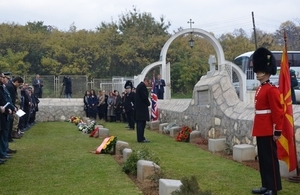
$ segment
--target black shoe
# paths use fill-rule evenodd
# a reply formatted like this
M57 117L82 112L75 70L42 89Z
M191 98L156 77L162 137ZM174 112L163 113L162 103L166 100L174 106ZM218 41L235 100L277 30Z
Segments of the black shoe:
M12 138L16 139L20 139L22 137L16 132L15 131L12 135Z
M146 139L141 142L143 143L149 143L150 141Z
M264 193L262 194L265 195L277 195L277 192L276 191L268 190Z
M265 187L261 187L261 188L252 189L252 193L255 194L263 194L268 191L267 190Z
M0 162L5 163L7 160L8 159L0 159Z
M10 159L12 157L10 156L2 156L4 157L0 157L0 159L4 160L2 159L6 160L4 159Z
M17 152L17 150L13 150L9 148L7 152L8 154L12 154Z

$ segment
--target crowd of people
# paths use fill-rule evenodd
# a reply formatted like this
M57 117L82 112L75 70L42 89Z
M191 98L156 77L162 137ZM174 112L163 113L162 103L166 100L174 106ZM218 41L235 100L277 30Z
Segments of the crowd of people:
M149 116L148 106L150 106L150 102L146 102L146 107L139 106L135 106L135 104L140 102L140 93L137 94L135 89L131 81L127 81L124 86L125 90L121 94L116 90L111 91L107 94L105 90L101 90L96 93L95 90L87 90L83 98L84 108L87 117L94 119L104 120L110 122L123 122L129 124L125 127L130 130L135 130L135 124L138 124L137 131L138 131L139 126L146 128L140 125L139 121L136 121L136 116L139 109L143 109L143 112L148 113L148 114L145 118L145 124L147 119L149 121ZM144 99L141 101L148 101L148 91L144 86L142 94ZM147 142L142 133L142 138L138 138L138 142ZM147 82L147 86L149 86L150 80L146 78Z
M110 122L128 122L131 129L134 129L134 125L132 125L133 118L133 114L135 93L135 89L131 84L126 86L124 91L120 95L119 91L115 90L111 91L107 93L104 89L97 92L92 89L85 92L83 99L84 105L84 109L87 117L94 119L104 120Z
M37 86L41 86L41 82L34 80L32 86L30 86L20 77L10 78L10 74L1 73L0 76L0 141L0 164L4 164L8 159L12 158L13 154L17 152L9 147L9 143L14 141L14 139L20 139L25 131L29 129L35 122L36 112L38 111L39 97L41 97L41 91L35 94L34 90ZM40 78L37 76L38 80Z

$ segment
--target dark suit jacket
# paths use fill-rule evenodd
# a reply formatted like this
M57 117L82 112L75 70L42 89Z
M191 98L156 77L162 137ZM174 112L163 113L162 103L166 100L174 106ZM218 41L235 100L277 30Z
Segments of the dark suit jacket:
M148 107L150 106L149 95L146 85L145 86L144 82L142 82L137 86L136 90L135 103L135 116L136 120L143 121L149 121L150 119L149 115L149 111Z
M38 80L37 79L34 79L32 84L34 88L34 93L37 94L41 94L42 92L43 83L42 80L39 80L40 82L38 85Z
M155 83L155 91L157 92L164 93L165 82L164 79L159 79L161 80L156 80Z
M17 89L15 85L10 81L6 84L6 87L8 90L10 94L11 99L13 104L15 105L17 94Z

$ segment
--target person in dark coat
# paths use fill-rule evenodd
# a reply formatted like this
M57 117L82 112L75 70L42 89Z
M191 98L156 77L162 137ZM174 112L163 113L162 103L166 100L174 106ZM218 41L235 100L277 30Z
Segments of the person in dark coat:
M69 76L65 76L63 80L63 84L65 88L65 98L72 98L72 80Z
M96 119L97 113L97 109L98 101L97 97L95 93L95 90L91 89L90 92L90 96L88 98L88 114L90 118L95 119Z
M42 98L42 96L43 82L40 78L40 75L37 74L35 78L32 83L32 84L34 88L34 92L35 94L38 98Z
M161 74L157 75L157 80L155 80L155 92L157 95L158 99L164 99L164 88L166 85L164 79L161 79L161 75L159 75Z
M137 126L137 140L139 143L143 143L150 142L144 136L144 130L146 125L146 121L149 121L150 119L149 108L148 108L150 105L149 97L149 93L147 89L148 85L149 87L151 83L149 79L150 78L145 77L143 81L138 85L136 89L135 100L135 118Z
M89 117L89 111L88 113L89 109L88 111L89 106L88 103L88 99L90 95L90 91L88 90L87 90L86 91L83 98L84 108L85 114L86 112L86 117Z
M22 78L20 77L15 77L12 81L11 79L10 81L8 77L5 78L8 79L8 81L6 85L6 87L8 90L9 91L12 102L13 105L16 106L17 92L17 88L19 88L23 83L24 82ZM13 130L13 126L14 120L18 120L19 119L15 117L15 113L13 116L14 117L9 118L9 140L12 140L12 138L16 138L18 139L20 137L17 132L18 131L11 131Z
M134 94L131 90L132 89L130 85L128 85L125 87L126 91L124 105L124 109L125 111L128 124L127 128L131 130L134 130L135 126L134 113L135 95Z
M292 104L297 104L297 102L294 88L298 86L298 82L295 71L292 69L290 69L291 86L291 92ZM289 61L289 66L291 66L291 64Z

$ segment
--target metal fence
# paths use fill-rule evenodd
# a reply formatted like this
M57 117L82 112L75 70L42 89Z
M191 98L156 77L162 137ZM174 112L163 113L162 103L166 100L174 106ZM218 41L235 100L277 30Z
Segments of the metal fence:
M72 98L82 98L86 90L94 89L96 92L100 90L106 90L107 92L117 90L120 92L124 91L124 85L126 80L130 80L134 81L132 77L114 77L111 79L100 79L96 78L89 80L87 75L69 75L72 80ZM64 98L64 92L63 79L65 75L56 76L54 75L40 75L40 78L44 85L43 90L42 98ZM24 79L24 83L29 83L27 84L32 85L33 79L34 81L36 75L27 75L21 77Z

